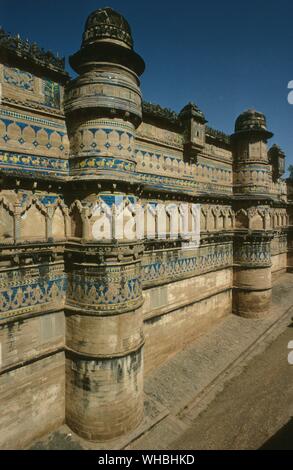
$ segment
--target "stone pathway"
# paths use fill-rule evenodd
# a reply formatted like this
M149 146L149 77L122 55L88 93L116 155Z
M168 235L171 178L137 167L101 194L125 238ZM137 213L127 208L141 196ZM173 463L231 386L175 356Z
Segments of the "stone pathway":
M240 374L227 383L224 389L200 415L194 414L192 409L185 413L183 419L172 420L170 416L155 429L133 444L132 448L141 449L193 449L230 450L268 448L289 449L293 450L293 430L292 426L293 404L293 365L288 364L288 342L293 339L293 327L287 329L271 343L265 351L254 358ZM281 427L283 435L277 439L271 436L278 435Z

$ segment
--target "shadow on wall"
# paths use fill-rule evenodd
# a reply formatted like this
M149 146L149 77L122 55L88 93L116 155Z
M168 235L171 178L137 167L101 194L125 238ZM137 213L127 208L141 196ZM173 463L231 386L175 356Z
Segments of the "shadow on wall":
M284 426L274 435L267 441L263 445L259 450L293 450L293 418L291 418L289 422Z

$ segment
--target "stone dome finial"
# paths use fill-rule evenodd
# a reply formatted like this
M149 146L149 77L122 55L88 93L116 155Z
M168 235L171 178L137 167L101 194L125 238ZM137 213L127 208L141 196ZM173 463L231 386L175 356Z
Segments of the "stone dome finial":
M86 47L88 45L102 41L107 41L117 43L131 49L133 48L133 41L130 26L126 19L120 14L109 7L103 7L105 8L98 9L91 13L86 20L82 43L82 47Z
M235 132L251 131L256 130L262 130L267 131L266 119L264 114L257 111L253 109L248 109L239 115L235 123Z

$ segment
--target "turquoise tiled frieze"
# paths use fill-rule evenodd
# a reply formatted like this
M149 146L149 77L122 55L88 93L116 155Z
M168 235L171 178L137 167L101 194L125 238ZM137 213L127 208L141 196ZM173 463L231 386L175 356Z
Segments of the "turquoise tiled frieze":
M178 172L186 178L191 178L195 176L205 176L211 179L216 177L220 180L229 182L232 174L232 169L226 166L218 165L214 163L213 165L201 162L194 164L188 163L179 158L172 155L156 153L148 150L144 150L138 147L135 151L136 158L138 163L139 171L145 172L146 169L152 169L155 173L168 172L178 174Z
M49 79L41 79L26 71L21 70L15 67L3 66L3 78L4 84L7 84L13 87L16 87L23 91L27 92L31 92L39 95L39 102L51 108L60 109L61 105L61 89L59 84ZM37 83L40 83L41 86L38 86Z
M52 205L56 205L59 201L63 201L61 202L64 203L64 199L62 195L60 194L56 194L50 195L52 194L47 194L45 195L41 195L37 198L36 196L35 198L38 202L44 206ZM19 193L19 202L20 206L24 207L32 200L32 196L31 192L21 192L23 193Z
M48 150L53 149L53 148L63 153L66 148L64 144L64 137L66 133L60 130L43 127L30 123L0 117L0 141L2 140L7 146L10 142L14 144L16 143L21 147L25 147L29 144L31 147L36 149L44 147Z
M98 170L102 171L107 170L127 172L135 172L135 163L130 161L123 160L110 157L90 157L85 159L71 160L70 163L70 174L72 175L79 174L77 175L94 174Z
M25 91L34 92L35 78L31 73L24 71L23 71L17 68L9 67L4 67L3 75L4 83L15 86Z
M39 306L54 303L58 304L60 306L64 302L67 284L66 275L61 273L60 275L46 276L40 278L29 280L25 278L23 280L19 279L15 281L11 280L7 275L4 281L4 275L1 276L0 299L0 320L3 320L8 317L20 314L33 312L34 308L35 307L39 308ZM2 285L7 283L9 285Z
M233 249L232 242L228 244L216 245L208 247L201 247L189 255L184 256L180 251L172 251L167 254L163 252L156 252L155 256L145 253L142 264L142 280L143 286L147 286L155 282L162 281L178 279L206 272L213 269L217 269L232 266L233 260Z
M74 272L68 273L68 284L66 302L67 307L81 308L89 311L104 312L110 314L118 309L127 309L130 305L139 304L142 298L140 267L136 261L135 263L126 265L106 265L102 267L94 266L87 266Z
M63 130L64 133L68 132L66 130L65 124L61 122L55 121L49 119L41 118L35 116L27 115L29 114L24 114L6 109L0 109L0 118L13 120L20 120L20 121L24 120L37 125L40 127L51 127L62 130Z
M84 175L91 176L97 175L97 170L106 175L105 171L109 170L117 172L117 174L129 173L135 177L137 181L143 184L148 184L154 188L172 191L179 190L186 194L192 194L196 192L209 192L214 191L224 193L231 193L233 189L226 186L189 180L182 178L172 178L161 175L157 175L145 173L138 173L134 171L135 166L133 162L107 157L103 158L99 157L94 157L88 158L78 161L43 156L31 155L6 151L0 151L0 168L8 173L13 173L34 175L52 175L52 177L69 177L77 175L80 176Z
M82 132L84 144L79 141L79 145L91 145L91 150L87 150L88 154L66 160L61 157L67 156L68 148L67 135L65 125L59 122L18 113L4 109L0 111L0 147L2 141L4 147L0 153L0 166L4 171L34 176L71 177L82 176L93 177L97 176L104 177L112 172L118 178L126 173L140 183L149 185L155 189L162 189L170 191L180 191L186 194L193 194L197 192L213 192L230 194L233 187L229 184L230 172L227 168L213 168L203 164L196 165L190 165L177 158L170 157L142 149L136 149L134 158L119 157L119 153L126 151L132 154L133 135L131 131L131 126L114 122L111 128L107 126L108 121L103 120L99 121L100 129L95 121L91 122ZM12 142L14 147L16 141L20 152L8 149ZM101 147L106 151L107 155L102 154ZM26 147L29 140L31 149ZM44 150L45 155L37 155ZM28 155L21 151L22 146ZM156 168L159 164L161 171ZM202 180L201 176L208 178Z
M251 265L254 267L260 265L271 266L271 245L270 241L250 241L249 242L241 241L236 245L236 249L234 249L234 262L247 265Z
M67 176L69 172L68 167L68 160L61 159L42 156L30 155L12 152L4 151L0 151L0 168L6 172L16 173L30 174L35 173L36 175L40 174L44 175L51 174L50 173L57 177L63 177Z
M137 298L141 293L141 285L140 278L136 277L129 279L122 280L122 282L110 282L109 280L101 278L99 279L90 278L82 275L82 274L69 274L68 295L69 303L74 302L84 302L89 305L104 304L116 304Z
M82 157L98 154L102 156L121 158L134 161L133 155L134 139L134 131L132 127L121 123L112 126L110 122L104 122L104 119L99 121L91 121L84 124L72 135L70 136L71 150L74 155Z

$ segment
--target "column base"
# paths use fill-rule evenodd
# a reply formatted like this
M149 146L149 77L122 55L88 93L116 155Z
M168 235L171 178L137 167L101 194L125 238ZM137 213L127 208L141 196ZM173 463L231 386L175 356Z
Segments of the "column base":
M83 357L71 352L67 353L66 364L66 422L73 431L83 438L92 441L104 441L116 438L134 430L142 421L144 416L143 381L143 347L138 350L122 357L100 359Z
M239 288L234 288L233 297L233 313L242 317L249 318L254 318L256 319L265 317L271 313L271 306L272 292L271 288L264 290L246 290Z

